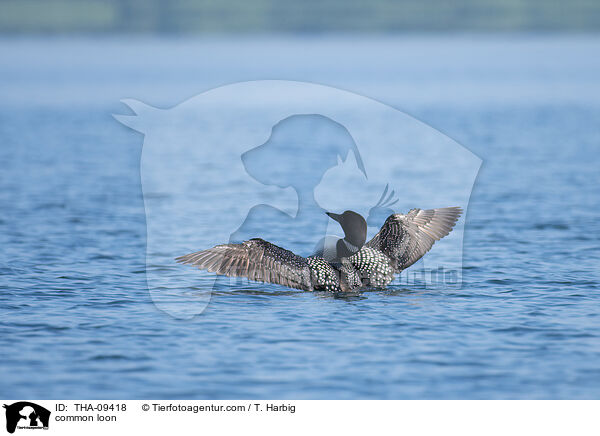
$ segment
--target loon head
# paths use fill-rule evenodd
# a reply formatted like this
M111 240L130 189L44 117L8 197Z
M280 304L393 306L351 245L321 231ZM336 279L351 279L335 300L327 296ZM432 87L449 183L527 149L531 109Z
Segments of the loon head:
M345 235L343 240L352 247L357 247L354 251L358 251L365 243L367 235L367 224L364 218L359 214L353 211L347 210L342 214L338 214L327 212L328 216L338 222L341 226Z

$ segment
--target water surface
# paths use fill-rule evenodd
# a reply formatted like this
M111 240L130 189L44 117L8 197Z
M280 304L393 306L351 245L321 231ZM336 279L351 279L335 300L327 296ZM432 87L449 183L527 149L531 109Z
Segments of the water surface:
M478 398L598 398L600 394L600 227L599 222L600 102L600 39L593 37L406 37L359 39L348 37L306 38L78 40L5 39L0 42L0 163L0 334L0 396L14 398L365 398L369 399ZM130 96L167 108L204 90L229 82L267 78L313 81L347 89L382 100L412 114L460 142L484 160L466 217L462 290L431 289L424 285L396 286L350 298L300 292L259 284L217 288L205 312L185 322L158 311L150 298L145 279L145 219L139 169L142 136L117 123L110 114L124 111L118 100Z

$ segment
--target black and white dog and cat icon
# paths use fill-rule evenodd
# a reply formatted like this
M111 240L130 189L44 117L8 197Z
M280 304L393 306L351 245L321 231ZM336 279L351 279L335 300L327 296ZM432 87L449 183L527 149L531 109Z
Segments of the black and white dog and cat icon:
M6 429L10 434L14 433L16 429L48 429L50 416L51 412L45 408L32 402L22 401L7 405L2 405L6 410Z

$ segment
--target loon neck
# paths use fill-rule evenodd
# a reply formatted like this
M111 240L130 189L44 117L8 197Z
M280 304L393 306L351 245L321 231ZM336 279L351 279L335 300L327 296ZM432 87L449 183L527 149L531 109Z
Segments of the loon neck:
M366 222L364 228L350 230L350 235L344 228L344 236L343 240L346 246L350 248L354 248L357 250L361 248L365 244L367 231L366 226Z
M359 246L353 244L345 238L342 241L346 247L351 253L355 253L360 250L360 249L364 243Z

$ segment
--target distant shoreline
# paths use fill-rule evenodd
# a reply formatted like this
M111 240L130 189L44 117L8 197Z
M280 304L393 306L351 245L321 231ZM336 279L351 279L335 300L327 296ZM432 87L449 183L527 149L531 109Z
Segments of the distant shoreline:
M391 0L376 0L367 5L351 0L322 0L318 3L307 4L290 0L255 0L251 2L240 0L206 0L202 2L155 0L5 0L0 3L0 34L102 34L121 33L144 34L224 34L287 33L296 34L351 33L367 34L372 33L442 32L600 32L600 3L588 0L575 0L566 5L537 0L486 0L458 0L453 2L408 0L401 3Z

